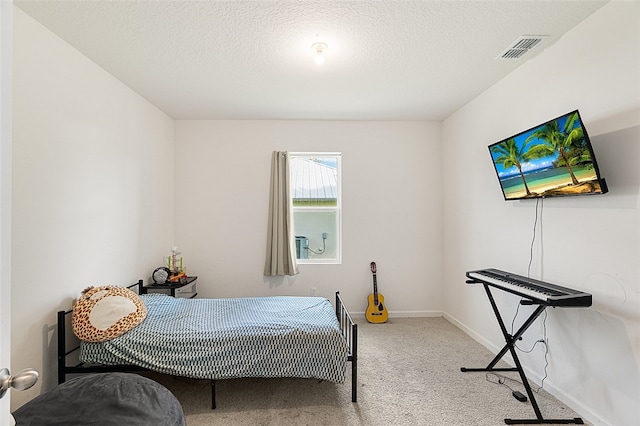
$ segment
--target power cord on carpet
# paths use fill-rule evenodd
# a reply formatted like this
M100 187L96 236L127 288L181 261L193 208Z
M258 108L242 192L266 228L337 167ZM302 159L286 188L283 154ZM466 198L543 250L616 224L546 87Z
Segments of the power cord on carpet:
M492 383L500 384L506 387L512 391L512 395L520 402L527 402L527 397L523 393L510 387L510 386L506 384L506 380L513 380L514 382L521 383L516 380L494 373L486 373L486 380ZM495 376L497 381L490 380L489 376Z

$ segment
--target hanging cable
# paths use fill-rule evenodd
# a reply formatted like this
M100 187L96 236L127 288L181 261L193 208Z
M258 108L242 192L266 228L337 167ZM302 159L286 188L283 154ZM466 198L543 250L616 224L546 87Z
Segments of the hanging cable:
M535 244L537 226L538 222L538 206L541 199L542 198L536 198L535 212L535 216L533 228L533 233L531 242L530 247L530 256L527 271L527 277L530 277L531 267L533 259L533 252Z
M539 231L542 237L542 221L544 206L544 197L536 199L535 214L532 237L530 247L530 256L527 271L527 277L530 277L531 273L531 269L536 238L536 233L539 227ZM547 312L545 309L542 322L543 328L543 337L535 342L529 350L525 350L517 346L516 342L514 342L514 347L524 353L529 353L533 352L534 348L540 343L544 344L545 349L544 356L545 361L544 372L540 386L534 391L537 392L543 388L544 382L547 377L548 373L547 369L549 364L548 357L549 350L547 342L547 330L546 326ZM515 320L518 314L521 303L519 303L511 323L511 333L512 335L515 325ZM542 248L542 239L540 239L540 245Z

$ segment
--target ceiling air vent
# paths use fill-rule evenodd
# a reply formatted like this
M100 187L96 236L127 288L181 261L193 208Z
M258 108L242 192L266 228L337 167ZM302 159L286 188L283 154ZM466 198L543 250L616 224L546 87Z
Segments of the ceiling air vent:
M534 36L521 36L504 51L496 59L518 59L528 52L533 49L549 36L545 36L536 35Z

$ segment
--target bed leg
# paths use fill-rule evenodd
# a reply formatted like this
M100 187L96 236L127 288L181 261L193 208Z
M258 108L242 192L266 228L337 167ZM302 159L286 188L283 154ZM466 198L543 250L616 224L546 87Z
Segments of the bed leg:
M211 386L211 407L212 409L216 409L215 392L215 385L216 381L214 380L210 380Z
M58 311L57 316L57 346L58 384L64 383L66 379L66 332L65 315L65 311Z
M352 402L357 403L357 325L353 323L352 330L353 335L352 352Z

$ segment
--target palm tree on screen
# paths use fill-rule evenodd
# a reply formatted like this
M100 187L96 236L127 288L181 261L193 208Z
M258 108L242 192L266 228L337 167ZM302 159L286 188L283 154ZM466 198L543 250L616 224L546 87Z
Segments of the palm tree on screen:
M522 164L530 160L531 159L529 153L526 143L519 147L514 138L510 138L490 148L492 153L498 154L498 157L494 161L501 164L506 169L508 169L515 166L518 170L524 184L527 195L532 195L528 187L522 168Z
M529 151L531 156L536 158L540 158L551 155L557 152L559 156L557 166L566 166L568 170L574 185L580 184L575 175L571 167L585 160L585 153L578 150L571 150L572 147L580 142L584 139L584 134L581 126L574 127L579 115L575 113L568 117L562 129L559 128L559 124L557 120L552 121L534 132L526 139L526 144L537 139L544 143L532 146Z

